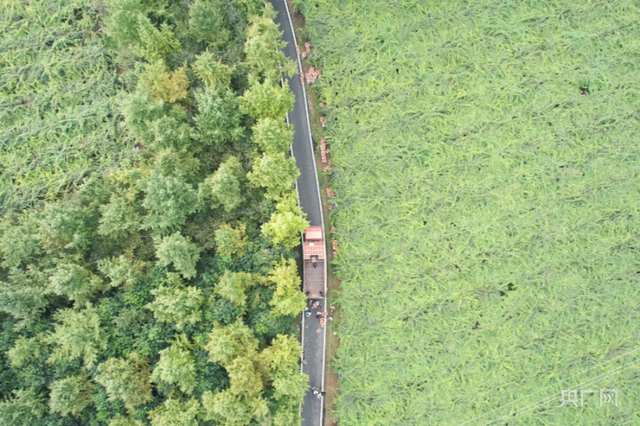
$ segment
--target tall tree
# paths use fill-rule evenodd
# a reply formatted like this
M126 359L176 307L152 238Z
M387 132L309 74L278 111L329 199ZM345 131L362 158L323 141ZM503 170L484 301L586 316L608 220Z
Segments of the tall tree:
M131 94L124 96L120 102L120 110L124 118L125 127L132 138L143 145L147 146L153 143L155 134L150 128L150 124L162 118L165 114L165 107L163 102L152 97L150 93L142 88Z
M78 417L84 409L93 403L92 395L95 391L95 387L84 373L78 373L78 374L53 382L50 388L50 400L49 404L51 412L57 412L64 416L71 414Z
M163 60L160 59L145 65L145 70L140 77L140 81L154 97L157 100L161 100L166 103L173 103L185 99L188 95L187 88L188 90L189 82L186 72L185 67L180 67L173 71L170 70Z
M107 333L102 328L98 309L87 303L86 308L81 310L71 309L58 310L53 318L59 323L54 325L54 332L45 338L45 342L55 346L48 362L71 361L81 357L88 368L92 367L95 362L100 351L106 350L108 343Z
M278 334L270 346L262 351L269 363L270 371L275 372L288 368L291 366L296 366L301 357L302 352L300 344L293 336Z
M228 390L214 393L209 391L202 395L202 403L205 413L204 419L216 421L221 424L244 426L249 425L254 417L250 406L245 402L244 398L237 396Z
M123 197L113 193L108 204L102 204L99 208L101 215L99 220L98 233L101 235L107 236L117 240L125 238L140 229L141 223L141 218L137 211L136 207Z
M85 268L79 265L72 263L63 263L58 265L55 269L51 271L48 287L50 291L58 295L64 295L79 304L83 304L93 298L98 291L105 289L101 278L93 274Z
M142 205L149 210L149 215L144 219L143 228L148 229L152 229L159 233L164 233L183 225L186 221L188 215L194 212L198 209L198 197L197 192L181 175L171 176L165 176L153 170L147 178L140 181L140 185L146 195L143 201Z
M283 259L275 265L269 273L268 280L277 286L275 292L270 304L274 307L272 311L273 315L296 315L304 310L307 302L306 297L300 290L301 282L300 278L297 273L297 267L294 259L287 260Z
M0 311L4 312L11 315L20 321L16 324L16 328L20 328L31 325L37 320L48 304L47 297L48 291L46 287L46 275L30 265L26 271L16 268L10 268L7 282L0 281Z
M263 382L264 378L261 373L255 354L250 353L246 356L241 356L236 358L225 366L230 380L230 385L229 389L233 394L244 396L251 399L261 393L264 387Z
M293 126L289 126L282 120L278 120L267 117L259 119L252 129L253 133L252 140L259 145L262 151L268 154L288 153L293 140L294 131Z
M287 157L281 153L275 154L263 154L261 158L255 161L253 165L253 170L247 174L247 177L254 186L267 188L266 196L272 199L276 199L286 193L289 193L294 186L297 179L300 173L293 158Z
M261 83L254 79L250 79L250 88L244 95L240 97L240 108L242 112L249 115L257 120L264 118L270 118L278 120L285 118L287 112L292 110L295 101L295 97L289 90L288 82L286 80L284 88L274 82L274 80L268 79Z
M1 266L8 269L9 268L25 266L33 259L40 255L42 251L38 243L38 228L35 222L30 215L23 215L19 224L15 224L11 221L6 219L0 223L0 254L2 258Z
M192 393L197 383L197 368L195 358L188 349L184 348L178 343L174 342L170 347L160 351L160 359L153 371L151 378L153 382L158 383L162 382L170 384L176 384L182 392L188 395Z
M215 292L219 294L223 297L231 301L237 307L241 307L246 305L246 290L253 286L256 282L252 274L244 272L232 272L227 269L221 278L215 288Z
M309 222L305 219L304 214L298 204L298 200L296 192L290 191L277 198L276 212L271 215L270 221L262 226L262 233L266 236L270 238L273 243L282 243L288 248L292 248L300 244L300 233L309 226Z
M254 15L250 16L250 25L247 30L247 40L245 44L246 64L255 78L260 79L270 79L274 81L278 81L282 73L290 77L296 73L297 69L297 64L283 54L282 49L288 44L281 40L282 33L278 30L278 26L273 20L277 15L270 3L267 3L261 15Z
M223 365L227 365L236 358L241 355L255 353L258 347L258 341L255 337L252 330L244 324L241 318L238 318L236 322L228 326L215 326L208 337L208 341L205 348L209 353L209 360L214 363L218 362Z
M144 404L153 400L152 391L149 374L149 360L136 352L132 352L128 356L126 360L117 358L111 358L97 366L98 375L94 379L105 388L110 402L111 401L121 400L127 409L131 410L140 405Z
M46 252L52 254L71 253L75 254L84 253L90 245L90 239L88 223L90 219L89 212L85 207L75 204L71 205L51 204L46 205L38 222L40 230L40 244Z
M216 91L220 91L229 87L231 82L232 69L220 61L215 59L212 53L208 51L204 51L196 57L196 60L192 67L197 76L204 82L206 86Z
M242 123L242 113L239 108L239 102L237 98L230 89L219 89L210 87L206 87L196 92L195 96L197 104L198 113L194 118L198 131L198 137L201 142L206 145L222 144L239 140L243 138L245 133Z
M189 31L197 41L203 42L215 47L224 47L229 41L231 36L225 11L225 6L222 2L213 0L195 0L191 5L189 9Z
M259 14L264 8L265 3L261 0L233 0L233 2L238 8L245 17L248 17L252 15Z
M241 205L244 200L241 183L244 179L244 171L240 162L235 156L232 156L220 165L218 169L214 174L207 178L202 186L202 190L207 192L202 196L214 198L214 208L221 204L228 213Z
M202 413L202 408L197 399L191 399L185 402L175 399L168 398L162 405L157 407L149 413L148 417L152 426L192 426L198 424L198 419Z
M28 389L22 389L14 391L14 397L10 399L0 402L0 426L21 426L37 424L37 420L41 418L45 413L47 409L44 399L41 395L37 394L33 388Z
M155 296L155 300L145 306L153 312L155 318L160 322L174 324L178 330L182 330L185 325L193 325L202 320L202 313L201 308L204 301L204 296L200 288L189 286L163 286L150 292Z
M109 278L111 287L125 286L125 288L130 288L140 281L143 275L143 270L146 265L145 263L137 260L133 260L123 254L118 257L114 257L109 259L102 259L98 261L98 268L102 274Z
M217 252L222 256L232 256L241 257L244 253L245 248L247 244L246 226L243 222L238 222L237 226L233 227L226 223L221 224L215 234L215 240L217 248Z
M109 15L106 21L106 26L107 34L115 40L122 46L127 46L138 45L140 41L138 30L138 16L145 11L143 3L139 0L107 0L107 4L109 8Z
M148 17L139 13L137 22L138 28L139 43L133 46L134 52L148 61L153 62L166 59L167 56L175 51L180 47L180 43L174 34L170 26L166 23L161 24L160 29L156 28Z
M108 426L144 426L142 422L138 420L128 417L123 416L119 413L118 415L109 421Z
M199 259L202 248L190 242L190 238L182 236L178 231L172 235L163 237L160 241L156 243L156 255L158 259L158 264L162 266L167 266L173 264L174 268L186 278L190 278L196 276L196 264Z
M15 341L13 347L7 351L7 356L14 368L19 368L31 362L47 352L48 350L47 345L44 340L44 336L41 332L30 338L22 336Z

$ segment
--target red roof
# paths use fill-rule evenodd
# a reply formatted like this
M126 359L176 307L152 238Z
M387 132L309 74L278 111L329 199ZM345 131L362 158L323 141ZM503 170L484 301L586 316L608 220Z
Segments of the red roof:
M322 260L326 257L324 256L325 252L325 247L323 242L305 242L303 250L303 256L305 260L309 260L314 255L318 260Z
M308 227L305 233L305 241L314 240L321 240L323 239L322 228L320 227Z

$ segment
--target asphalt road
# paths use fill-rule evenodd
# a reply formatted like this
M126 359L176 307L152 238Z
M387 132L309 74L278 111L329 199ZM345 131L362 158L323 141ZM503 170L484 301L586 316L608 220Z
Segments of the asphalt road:
M289 123L294 126L294 140L292 146L292 154L301 173L297 182L297 187L302 210L308 215L312 226L322 226L324 236L324 226L318 180L314 154L314 146L311 133L305 90L298 74L288 79L289 86L296 98L293 111L288 114ZM303 314L302 321L302 338L303 358L302 373L309 375L309 386L302 407L302 426L319 426L323 425L324 409L324 397L313 394L315 389L319 392L324 391L324 374L326 339L326 327L321 327L320 319L316 317L316 313L326 311L326 298L318 301L321 306L317 309L309 306L310 317ZM287 7L286 0L269 0L278 14L275 20L283 34L283 40L287 42L287 46L283 50L285 55L297 62L301 72L301 66L296 50L296 42L290 17ZM325 264L325 295L327 294L326 277L326 261Z

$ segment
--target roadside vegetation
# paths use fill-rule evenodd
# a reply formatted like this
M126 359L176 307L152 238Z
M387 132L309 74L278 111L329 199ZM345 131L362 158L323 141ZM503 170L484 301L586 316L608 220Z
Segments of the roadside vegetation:
M462 2L294 1L305 18L305 36L314 44L315 66L323 71L315 86L328 111L326 138L332 154L331 186L339 196L330 216L339 248L333 267L341 282L338 304L342 314L338 332L340 347L332 367L341 374L335 416L343 425L554 425L567 424L630 425L640 421L634 402L640 397L638 331L640 296L637 244L640 227L638 161L639 54L632 40L639 39L638 8L633 2L497 2L485 0ZM618 389L620 403L600 406L599 389ZM561 405L561 390L577 390L578 402ZM580 406L580 391L597 390L584 396L584 406Z
M170 1L108 0L104 3L81 0L20 2L1 2L3 102L13 107L4 109L2 118L3 168L0 233L0 425L173 425L263 424L288 426L300 422L299 407L308 383L299 370L300 351L298 314L306 307L292 247L299 243L299 232L308 225L297 205L294 184L299 172L288 154L293 132L285 125L285 114L293 106L293 95L279 84L279 72L290 72L292 65L275 48L280 38L272 9L252 0Z

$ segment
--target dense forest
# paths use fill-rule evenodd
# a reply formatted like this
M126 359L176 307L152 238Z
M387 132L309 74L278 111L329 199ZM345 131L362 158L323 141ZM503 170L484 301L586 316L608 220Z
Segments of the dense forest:
M294 185L299 172L288 152L293 132L284 119L295 98L280 82L281 72L290 75L296 67L276 49L282 45L272 9L259 0L37 0L0 2L0 70L1 197L0 252L0 425L21 425L291 425L299 422L299 405L308 384L299 369L300 351L298 314L305 308L294 248L299 242L299 234L308 224L298 206Z

